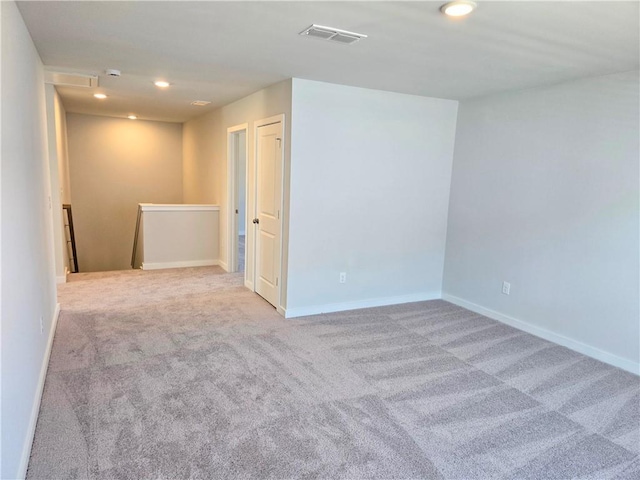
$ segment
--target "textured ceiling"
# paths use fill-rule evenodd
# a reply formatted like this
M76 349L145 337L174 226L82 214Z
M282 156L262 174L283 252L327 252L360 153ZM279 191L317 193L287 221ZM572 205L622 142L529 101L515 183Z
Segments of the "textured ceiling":
M106 101L96 101L89 89L59 88L68 112L121 116L134 112L141 118L181 122L287 78L295 77L433 97L460 99L500 92L552 84L583 77L637 69L639 64L639 2L480 2L477 10L466 19L451 19L438 12L442 2L186 2L77 2L28 2L17 2L45 66L100 75L100 89L110 96ZM363 33L370 37L352 45L343 45L297 35L312 23ZM162 77L172 82L172 88L162 91L152 85L152 80ZM121 69L121 78L104 77L105 68ZM190 106L192 100L211 100L209 107Z

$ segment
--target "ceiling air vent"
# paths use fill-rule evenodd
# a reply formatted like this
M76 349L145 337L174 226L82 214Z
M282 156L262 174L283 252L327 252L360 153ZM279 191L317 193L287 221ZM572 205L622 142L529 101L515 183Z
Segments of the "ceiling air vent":
M62 86L84 87L89 88L98 86L98 76L82 74L57 72L49 71L45 71L45 83Z
M196 106L205 106L211 103L210 101L198 100L191 102L191 105Z
M322 26L313 24L309 27L300 33L300 35L318 38L320 39L332 41L345 44L351 44L356 42L363 38L367 38L367 35L347 31L330 27Z

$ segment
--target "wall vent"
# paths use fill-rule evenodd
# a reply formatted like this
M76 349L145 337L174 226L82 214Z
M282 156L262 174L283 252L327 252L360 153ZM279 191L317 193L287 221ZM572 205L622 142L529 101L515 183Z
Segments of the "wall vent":
M45 83L62 86L68 86L90 88L98 87L98 75L92 75L47 71L45 72Z
M201 100L197 100L192 102L191 101L191 105L196 106L205 106L210 104L212 102L208 101Z
M356 42L363 38L367 38L367 35L357 33L329 27L314 24L301 32L300 35L331 41L344 44L351 44Z

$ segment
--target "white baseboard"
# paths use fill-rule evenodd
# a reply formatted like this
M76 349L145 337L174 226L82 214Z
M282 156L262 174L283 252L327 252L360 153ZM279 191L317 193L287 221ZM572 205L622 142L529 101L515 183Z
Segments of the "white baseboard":
M603 362L635 374L640 374L640 363L634 362L562 335L495 311L446 293L442 293L442 299L459 306L516 328L544 339L568 348Z
M141 268L143 270L154 270L161 269L180 268L193 267L208 266L212 266L219 265L219 260L197 260L195 261L164 262L151 263L145 262L142 263Z
M366 308L383 306L407 303L433 300L441 298L441 292L434 292L430 293L421 293L389 297L384 297L348 302L301 307L283 309L285 318L293 318L305 316Z
M228 263L227 265L227 263L223 261L219 261L218 264L219 266L225 270L225 272L229 273Z
M33 401L27 434L24 443L18 473L18 478L25 479L26 475L36 428L45 381L54 337L60 312L60 303L57 302L53 315L46 348L43 359L35 395Z
M65 270L64 275L56 277L56 283L59 284L63 284L67 282L67 276L68 276L70 272L69 267L65 266Z

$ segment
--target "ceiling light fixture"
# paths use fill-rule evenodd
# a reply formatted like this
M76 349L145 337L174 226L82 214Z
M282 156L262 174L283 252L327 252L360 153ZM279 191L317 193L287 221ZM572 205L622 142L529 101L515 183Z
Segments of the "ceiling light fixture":
M477 8L477 3L473 1L469 0L456 0L447 3L441 6L440 9L441 12L449 16L458 17L467 15Z
M210 104L211 102L212 101L197 100L192 102L191 101L191 105L196 106L205 106Z
M165 81L156 81L155 80L154 85L160 88L166 88L170 86L171 85L169 82Z
M107 97L107 95L102 93L97 93L93 95L93 96L98 99L106 99Z
M129 114L127 118L131 120L136 120L137 118L137 116L132 114L130 116Z

